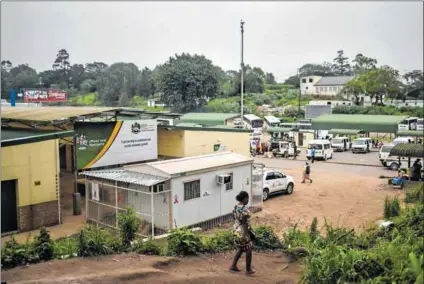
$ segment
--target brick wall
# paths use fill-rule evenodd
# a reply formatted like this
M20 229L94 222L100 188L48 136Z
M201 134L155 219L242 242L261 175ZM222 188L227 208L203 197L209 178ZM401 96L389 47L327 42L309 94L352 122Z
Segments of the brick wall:
M43 226L50 226L59 224L58 211L58 201L50 201L48 202L25 206L19 208L19 231L22 232L38 229Z

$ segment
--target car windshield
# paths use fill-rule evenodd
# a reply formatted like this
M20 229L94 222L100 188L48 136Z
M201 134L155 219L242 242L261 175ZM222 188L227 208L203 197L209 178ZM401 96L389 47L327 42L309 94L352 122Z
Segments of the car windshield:
M356 140L352 143L356 145L362 145L366 144L366 141L364 140Z
M287 149L288 147L289 149L289 144L287 143L282 143L280 144L281 148Z
M393 147L394 146L382 146L381 151L381 152L385 152L389 153L390 151Z
M332 143L339 144L343 143L343 140L339 138L333 138L332 141Z
M308 149L313 149L311 148L315 147L315 149L322 149L322 145L320 144L309 144L308 147Z

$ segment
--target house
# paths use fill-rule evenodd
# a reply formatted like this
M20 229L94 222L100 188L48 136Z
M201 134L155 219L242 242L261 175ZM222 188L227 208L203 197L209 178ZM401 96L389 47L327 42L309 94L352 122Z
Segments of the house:
M347 82L351 81L354 77L355 76L335 76L331 77L322 77L318 82L314 84L315 92L316 95L333 96L334 96L338 95L343 88Z
M334 108L336 106L351 106L355 104L351 101L347 100L311 100L313 101L309 101L309 105L317 106L321 106L326 105L331 106L331 108Z
M219 153L126 166L122 168L94 171L88 171L81 173L86 177L87 199L86 198L87 219L98 224L115 228L117 226L116 219L116 213L128 206L132 206L142 219L141 234L154 236L159 234L163 234L176 227L197 226L207 228L226 221L230 221L236 195L243 189L251 195L250 205L260 210L262 206L262 188L259 184L252 187L252 171L253 159L236 153L228 152L219 152Z
M302 95L314 95L315 93L315 89L314 85L323 77L321 76L308 76L300 78L300 90Z
M151 98L147 100L147 106L150 107L166 107L166 104L162 102L159 98Z
M73 135L73 131L42 131L30 129L1 128L1 193L2 197L1 206L1 235L16 232L22 232L34 230L44 226L58 225L61 221L60 205L60 188L59 139Z

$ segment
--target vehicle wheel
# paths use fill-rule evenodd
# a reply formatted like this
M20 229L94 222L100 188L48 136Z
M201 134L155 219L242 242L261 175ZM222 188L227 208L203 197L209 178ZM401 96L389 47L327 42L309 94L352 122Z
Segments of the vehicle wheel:
M390 164L390 169L395 171L399 169L399 165L397 163L393 162L394 163Z
M291 194L293 193L294 185L293 183L289 183L286 190L286 193L290 195Z
M332 156L332 153L329 158L330 159L334 158Z
M263 191L263 201L266 201L269 197L269 191L266 187Z

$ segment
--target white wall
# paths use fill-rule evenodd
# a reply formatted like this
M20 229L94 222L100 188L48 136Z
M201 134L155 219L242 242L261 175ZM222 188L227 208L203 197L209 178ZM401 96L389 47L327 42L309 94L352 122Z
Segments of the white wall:
M342 105L351 106L353 105L353 102L351 101L338 101L332 100L324 101L326 100L323 100L319 101L311 101L310 100L309 105L331 105L332 108L336 106Z
M331 96L335 96L340 93L340 92L343 88L343 86L316 86L314 92L315 90L315 94L320 95Z
M235 197L241 190L245 190L250 193L251 189L251 164L221 170L182 177L175 178L171 180L173 207L173 217L178 227L191 225L218 217L232 212L233 208L236 203ZM184 201L184 182L194 181L195 180L200 180L200 198ZM220 174L227 174L233 172L233 189L226 191L224 185L218 185L216 182L216 176ZM178 204L174 203L174 196L178 196ZM246 178L249 178L249 185L246 185ZM204 196L206 191L211 195Z
M306 76L308 77L304 77L300 78L300 87L301 93L302 95L307 94L315 94L315 89L314 85L323 77L320 76Z

